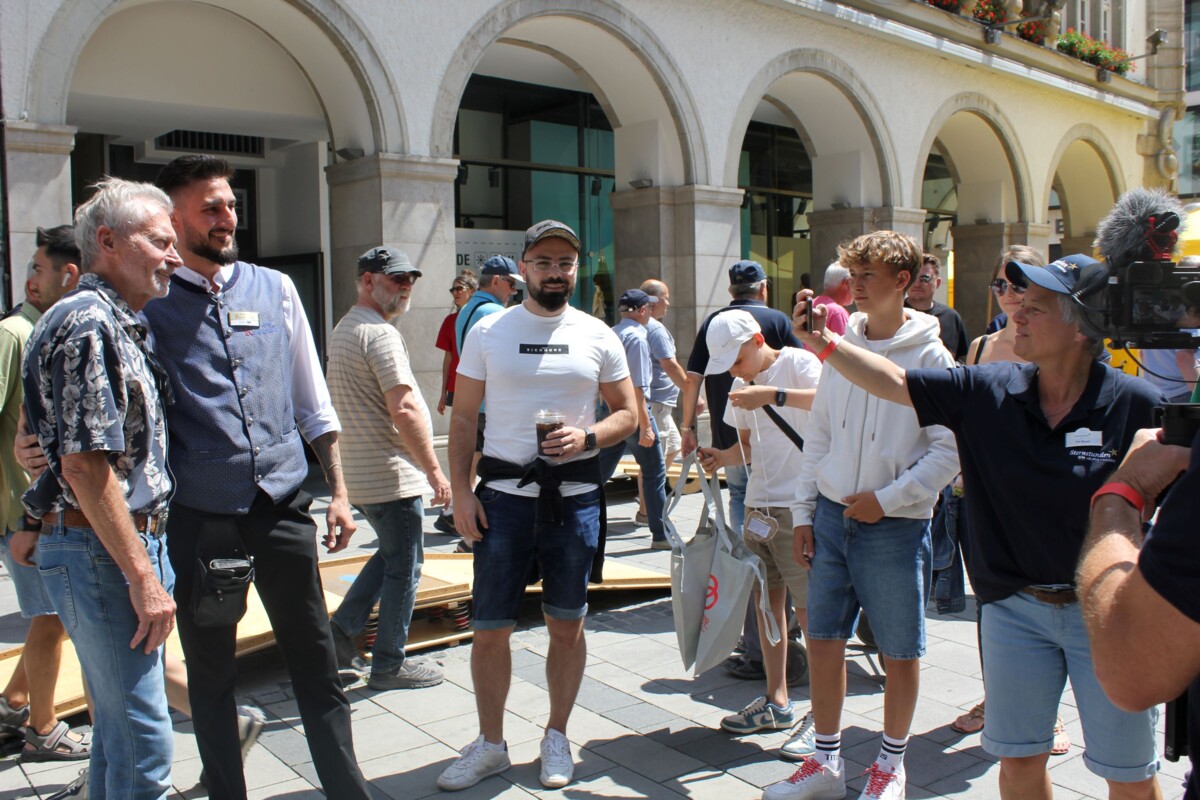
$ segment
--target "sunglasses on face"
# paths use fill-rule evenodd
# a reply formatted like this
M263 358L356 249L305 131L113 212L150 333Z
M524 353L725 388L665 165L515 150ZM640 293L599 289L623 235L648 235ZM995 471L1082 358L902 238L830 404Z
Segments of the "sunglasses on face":
M449 289L450 293L454 294L468 290L468 287L461 285L454 285Z
M933 276L928 274L918 275L917 281L921 283L926 284L933 282L934 278Z
M1024 294L1025 289L1009 282L1001 278L996 278L989 284L992 290L997 297L1001 296L1010 290L1017 295Z

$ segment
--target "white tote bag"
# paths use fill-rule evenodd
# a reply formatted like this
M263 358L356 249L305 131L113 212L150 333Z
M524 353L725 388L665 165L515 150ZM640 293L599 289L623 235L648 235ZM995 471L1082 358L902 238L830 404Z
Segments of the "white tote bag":
M721 510L719 500L714 499L715 476L710 481L696 463L696 456L694 452L682 459L680 476L676 481L664 515L664 532L672 547L671 559L672 607L680 653L685 669L693 667L704 614L705 597L716 545L716 531ZM704 503L704 511L695 536L685 543L670 518L683 496L683 488L693 467L696 468Z

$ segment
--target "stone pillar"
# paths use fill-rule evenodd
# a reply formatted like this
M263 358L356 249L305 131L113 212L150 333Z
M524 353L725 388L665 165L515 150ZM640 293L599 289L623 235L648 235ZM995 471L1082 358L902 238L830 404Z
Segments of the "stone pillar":
M424 274L416 285L409 311L397 320L397 327L405 337L415 377L433 416L435 434L446 434L449 416L441 417L435 411L440 388L443 351L434 348L434 339L444 317L452 310L447 291L456 273L453 182L457 173L457 160L382 153L326 167L330 201L331 273L333 321L334 325L356 301L357 257L374 246L387 245L402 249Z
M9 236L7 244L12 275L4 276L11 286L13 303L20 302L24 296L25 267L36 249L36 227L51 227L72 221L72 194L69 156L73 149L76 127L47 125L26 122L6 121L3 126L6 153L7 205Z
M920 244L924 242L925 211L921 209L911 209L898 207L837 209L811 212L806 216L810 227L811 246L810 250L813 273L813 288L819 292L826 266L837 258L837 246L860 235L878 230L894 230L913 236Z
M1063 255L1082 254L1093 256L1093 243L1095 239L1095 233L1091 234L1082 236L1065 236L1060 239Z
M690 185L678 187L622 191L611 195L614 214L615 289L619 292L652 277L663 279L671 288L672 308L664 322L675 336L681 363L685 363L700 323L709 312L729 303L727 267L740 258L740 213L743 190L719 187Z
M954 257L954 306L963 319L968 335L973 338L982 333L991 317L1000 312L994 301L989 306L990 292L989 285L998 259L1003 250L1014 244L1026 244L1045 254L1047 250L1050 230L1049 225L1024 223L990 223L974 225L956 225L951 228Z

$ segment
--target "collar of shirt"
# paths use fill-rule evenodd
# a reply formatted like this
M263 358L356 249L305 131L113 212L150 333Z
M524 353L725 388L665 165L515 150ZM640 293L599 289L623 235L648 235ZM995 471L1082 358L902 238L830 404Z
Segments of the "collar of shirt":
M94 291L107 301L113 307L117 321L126 329L132 328L137 331L140 337L144 339L145 329L143 322L120 296L113 287L101 278L93 273L85 273L81 278L78 285L79 289Z
M730 306L745 306L749 305L762 306L766 306L766 302L751 298L744 298L740 299L735 299L731 301Z
M174 274L181 279L215 293L219 292L232 277L237 263L221 266L211 282L194 270L186 266L178 267Z
M500 300L490 293L484 290L476 290L471 299L481 298L481 302L477 303L481 305L484 302L492 302L500 305L504 305Z
M1094 360L1091 364L1087 383L1081 396L1067 417L1060 422L1059 426L1084 413L1111 405L1115 397L1115 377L1111 374L1113 370L1098 360ZM1038 367L1030 364L1023 366L1009 382L1007 386L1007 393L1038 418L1043 420L1037 388Z

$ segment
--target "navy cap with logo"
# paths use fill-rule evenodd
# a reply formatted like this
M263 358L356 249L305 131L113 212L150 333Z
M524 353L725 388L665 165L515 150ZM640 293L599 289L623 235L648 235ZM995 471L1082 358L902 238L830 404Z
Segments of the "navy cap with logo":
M381 273L386 275L411 274L417 277L421 277L422 273L409 259L404 251L386 246L382 246L370 249L358 258L358 270L360 275L366 273Z
M638 289L629 289L624 292L619 299L618 304L618 309L623 312L628 311L635 311L640 309L649 304L657 303L658 298Z
M757 283L767 279L765 271L759 263L751 260L741 260L731 266L729 270L730 285L741 285Z
M485 261L480 270L480 275L491 276L499 276L511 279L522 285L526 282L520 274L516 265L512 259L502 255L494 255Z
M1011 261L1006 264L1005 273L1009 281L1019 289L1025 289L1032 284L1053 292L1078 297L1091 292L1104 285L1103 276L1108 273L1104 264L1086 255L1077 254L1064 257L1044 267L1030 265L1015 261Z
M570 227L563 223L555 220L544 220L530 227L526 232L524 243L523 255L534 245L548 238L560 238L568 242L578 253L581 249L580 241L577 235Z

